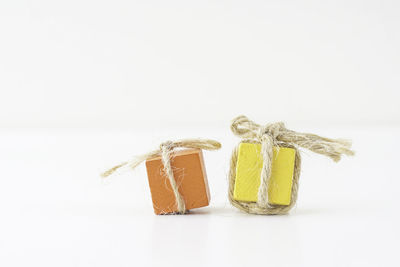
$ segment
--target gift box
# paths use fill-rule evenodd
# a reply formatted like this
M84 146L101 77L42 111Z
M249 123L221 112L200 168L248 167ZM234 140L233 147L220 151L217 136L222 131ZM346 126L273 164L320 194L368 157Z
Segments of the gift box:
M235 200L245 202L257 202L260 183L263 164L263 158L261 152L261 144L247 143L240 143L238 150L238 154L236 166L236 176L233 196ZM295 149L284 147L273 147L273 157L271 165L271 174L268 185L268 203L274 205L289 205L291 201L291 197L296 153Z
M131 160L123 162L105 171L100 175L104 178L108 177L119 170L127 168L134 169L145 161L154 210L155 214L185 214L188 210L201 207L208 206L210 201L210 197L202 150L217 150L221 148L221 144L217 141L210 139L197 139L183 139L175 141L166 141L160 144L159 148L144 154L133 157Z
M352 156L355 152L351 150L351 142L344 139L332 139L309 133L302 133L287 129L283 122L278 122L261 125L250 120L245 116L241 115L232 120L231 129L234 134L242 139L238 146L234 150L231 157L231 165L229 175L229 186L228 197L232 205L244 212L253 214L268 215L287 214L296 203L298 192L298 185L300 174L301 156L298 148L307 149L311 151L328 157L336 162L340 160L342 155Z
M186 210L207 206L209 205L210 200L210 196L203 156L201 149L185 149L183 150L172 151L170 160L174 178L179 189L179 192L184 201ZM176 199L170 183L164 169L164 167L161 156L146 159L146 166L154 211L157 214L165 214L178 212L178 208L176 203Z

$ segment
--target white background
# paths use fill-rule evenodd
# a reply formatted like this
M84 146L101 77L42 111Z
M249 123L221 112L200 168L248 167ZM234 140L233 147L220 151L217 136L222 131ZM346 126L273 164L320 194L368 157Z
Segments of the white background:
M2 0L0 7L0 266L255 266L398 266L399 211L398 138L400 131L400 51L400 3L395 1L92 1ZM304 150L298 203L288 216L255 216L244 214L231 207L226 196L230 152L239 140L229 132L230 119L243 113L259 123L283 120L289 129L336 137L353 138L356 155L337 164ZM204 152L212 197L211 205L186 216L157 216L153 214L144 166L104 181L97 175L107 167L153 149L162 141L188 137L215 138L224 145L220 152Z

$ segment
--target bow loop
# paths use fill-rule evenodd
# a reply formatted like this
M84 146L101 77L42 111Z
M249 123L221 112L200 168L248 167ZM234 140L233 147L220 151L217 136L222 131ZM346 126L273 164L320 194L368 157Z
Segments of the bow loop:
M239 137L246 139L247 138L251 139L256 138L260 130L260 125L259 125L254 122L250 120L245 116L242 115L234 119L231 124L231 129L233 133Z
M189 148L193 148L209 150L217 150L221 148L221 144L218 142L214 140L208 139L186 139L174 142L173 143L174 147Z
M137 167L140 163L148 159L153 157L162 155L164 153L169 153L176 148L193 148L209 150L216 150L221 148L221 144L215 140L207 139L182 139L184 140L172 141L166 141L160 144L159 149L145 154L134 157L132 160L117 165L103 173L101 176L105 178L109 176L119 169L125 166L129 166L133 169Z
M258 141L261 141L265 135L269 135L276 143L280 135L284 134L286 130L285 126L283 122L270 123L264 126L262 126L252 121L245 116L241 115L233 120L231 124L231 130L235 135L244 139L254 139Z
M262 126L250 120L245 116L241 115L233 120L231 125L231 129L234 134L243 139L252 139L261 143L265 138L266 135L271 137L274 145L281 142L308 149L312 151L329 157L335 161L340 160L342 154L349 155L354 155L354 153L351 149L351 141L340 139L331 139L312 134L295 132L286 128L283 122L272 123Z

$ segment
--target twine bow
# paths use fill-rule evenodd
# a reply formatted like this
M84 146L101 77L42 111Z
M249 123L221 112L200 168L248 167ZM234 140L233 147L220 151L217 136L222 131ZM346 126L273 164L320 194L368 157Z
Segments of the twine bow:
M167 141L162 143L158 149L142 155L137 156L131 160L122 163L115 166L101 174L102 177L105 178L113 174L114 172L123 167L129 167L132 169L136 168L139 165L146 160L160 155L164 166L164 171L168 178L174 194L176 201L177 209L179 213L183 214L186 212L184 200L179 192L179 188L174 177L173 171L171 165L171 154L175 149L180 148L192 148L210 150L216 150L221 148L221 144L215 140L205 139L183 139L185 140L173 141Z
M280 144L288 144L304 148L319 154L329 157L336 162L340 160L342 154L349 155L354 155L354 153L351 149L351 142L343 139L330 139L313 134L301 133L286 129L283 122L272 123L262 126L250 120L245 116L242 115L234 119L231 125L231 129L234 134L244 139L255 141L261 144L261 152L263 159L263 164L261 174L261 181L258 193L257 205L262 208L268 208L268 184L271 173L271 167L273 156L273 146L279 147Z

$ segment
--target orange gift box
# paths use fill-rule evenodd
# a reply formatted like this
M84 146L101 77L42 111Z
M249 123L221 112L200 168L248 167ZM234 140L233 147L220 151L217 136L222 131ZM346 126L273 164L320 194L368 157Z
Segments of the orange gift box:
M175 151L171 153L171 165L176 183L178 185L179 191L185 203L186 210L207 206L209 205L210 200L210 196L206 172L204 164L202 149L186 149L184 150ZM164 166L160 155L146 160L146 165L149 183L152 199L154 211L157 214L165 214L178 212L176 201L173 191L168 178L164 171Z

